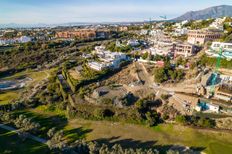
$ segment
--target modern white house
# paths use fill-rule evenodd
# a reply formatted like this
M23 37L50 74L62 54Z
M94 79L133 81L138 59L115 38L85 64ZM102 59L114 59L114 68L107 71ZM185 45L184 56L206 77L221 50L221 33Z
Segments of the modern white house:
M215 21L211 24L210 24L209 28L212 28L217 29L223 31L224 30L223 23L224 22L226 18L225 17L223 18L219 18L215 19Z
M208 103L200 101L201 102L198 102L194 108L196 111L200 112L201 111L205 111L217 113L220 111L220 106L210 103Z
M96 46L95 49L96 52L101 52L105 50L105 46L101 46L103 45L100 46Z
M206 51L206 54L213 57L218 57L219 55L220 48L222 48L223 52L222 50L222 58L225 58L230 60L231 58L232 60L232 43L215 42L213 42L209 50Z
M177 36L186 35L188 33L188 29L186 28L176 28L174 32L173 31L172 35Z
M159 30L151 30L149 34L152 36L160 35L163 34L162 30L158 29Z
M95 53L98 57L100 61L101 62L95 62L97 61L91 62L88 63L88 64L90 68L100 71L101 70L108 68L116 69L120 67L120 63L123 61L125 61L129 60L129 59L126 54L119 52L103 51L99 50L94 52L94 55Z
M105 69L109 67L108 66L106 63L100 62L89 62L88 65L89 67L95 70L100 71Z
M16 40L20 43L25 43L33 41L32 40L32 38L27 36L22 36Z
M0 45L5 45L17 43L25 43L33 41L32 40L32 38L27 36L22 36L18 38L8 39L0 39Z
M188 23L188 20L183 20L185 21L175 23L173 26L177 28L181 29L184 24Z
M129 45L133 47L139 46L140 44L138 40L129 40L127 43L127 45Z
M145 35L149 34L149 30L143 29L142 29L140 33L140 35Z

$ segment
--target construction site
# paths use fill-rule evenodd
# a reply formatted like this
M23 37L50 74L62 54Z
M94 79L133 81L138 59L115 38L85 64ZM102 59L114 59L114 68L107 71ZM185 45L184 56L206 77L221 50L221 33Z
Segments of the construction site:
M168 99L162 102L166 105L173 108L180 113L187 115L191 115L195 112L202 112L218 114L225 114L232 115L232 106L231 102L232 96L232 77L228 75L216 74L212 70L206 69L200 70L198 74L191 78L185 79L179 82L175 83L170 83L158 84L154 82L154 77L153 72L155 65L153 64L139 62L135 61L125 67L117 73L106 79L93 84L87 86L94 90L88 94L84 96L85 101L95 104L100 104L100 102L105 102L102 104L112 104L118 107L124 107L128 105L132 105L139 99L147 97L149 95L155 95L156 98L160 98L162 100L162 96L164 95L168 96ZM164 104L155 105L158 109L162 110ZM125 100L129 100L129 101L125 103Z

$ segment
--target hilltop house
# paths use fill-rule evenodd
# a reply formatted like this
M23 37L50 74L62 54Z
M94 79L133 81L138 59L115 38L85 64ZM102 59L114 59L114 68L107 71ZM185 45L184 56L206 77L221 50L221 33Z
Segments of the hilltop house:
M103 50L102 47L99 46L94 48L98 50L92 52L97 55L99 59L99 62L93 61L94 62L89 62L88 64L90 68L94 69L99 71L107 68L116 69L120 67L120 63L123 61L129 60L129 59L126 54L119 52L112 52Z
M223 49L222 54L222 58L232 59L232 43L215 42L214 42L213 42L209 50L206 51L206 54L213 57L217 57L220 55L218 54L220 49L221 48Z
M0 39L0 45L6 45L18 43L25 43L33 41L32 40L32 38L27 36L23 36L19 37L10 39L3 39L5 38Z

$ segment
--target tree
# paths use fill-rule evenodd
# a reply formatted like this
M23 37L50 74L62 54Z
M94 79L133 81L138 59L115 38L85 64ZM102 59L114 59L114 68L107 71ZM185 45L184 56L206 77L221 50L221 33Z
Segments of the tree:
M184 74L183 70L176 70L176 75L177 73L176 79L179 80L183 79L184 75Z
M139 99L135 104L136 108L140 110L143 110L147 108L147 101L144 99Z
M47 135L50 139L51 138L55 135L56 131L56 128L54 127L50 129L49 129L47 133Z
M64 149L62 148L66 147L66 142L67 141L63 140L64 136L64 134L63 130L56 132L52 137L51 139L47 141L48 146L51 150L54 149Z
M142 55L142 59L146 60L148 58L149 54L150 53L146 52Z
M197 125L202 127L213 128L215 126L215 122L213 120L201 117L198 121L197 124Z
M187 120L186 116L182 115L177 115L175 119L176 122L183 124L187 124Z
M177 72L172 70L168 70L168 73L172 80L176 80L177 76Z
M161 98L164 100L168 100L169 96L168 94L161 94Z
M160 83L161 83L168 80L168 77L166 73L164 68L157 68L159 69L155 69L154 74L154 78L155 82Z
M14 123L16 127L22 129L20 130L27 132L25 131L37 132L39 130L40 126L40 124L35 122L32 122L32 119L28 118L24 115L20 114L22 115L19 115L19 117L15 119Z
M159 120L159 117L157 112L147 112L145 115L147 120L147 124L150 126L153 126L157 124Z

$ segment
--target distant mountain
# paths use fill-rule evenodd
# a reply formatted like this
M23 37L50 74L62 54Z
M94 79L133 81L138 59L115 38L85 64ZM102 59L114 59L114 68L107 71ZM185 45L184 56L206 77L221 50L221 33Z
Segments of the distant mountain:
M186 13L181 16L174 19L172 20L179 20L177 21L188 20L198 20L202 19L215 18L227 16L232 16L232 6L228 5L219 5L221 6L216 6L212 7L197 11L191 11Z

